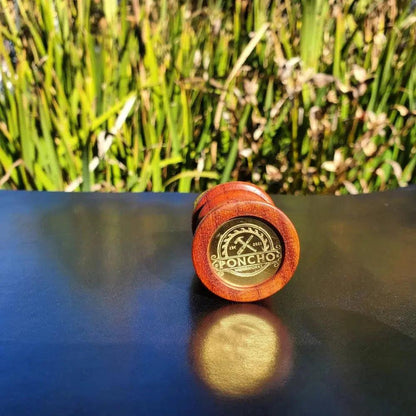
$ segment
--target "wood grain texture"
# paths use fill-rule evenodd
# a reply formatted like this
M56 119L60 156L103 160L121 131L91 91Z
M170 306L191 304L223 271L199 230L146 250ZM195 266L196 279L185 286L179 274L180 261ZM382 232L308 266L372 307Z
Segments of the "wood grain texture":
M267 202L256 193L242 191L239 187L234 187L227 192L227 186L223 186L222 192L212 193L214 197L211 201L207 194L202 197L206 200L202 203L201 197L195 208L203 209L204 204L211 208L204 210L205 213L196 225L192 250L193 263L197 274L206 287L214 293L228 300L243 302L255 301L268 297L282 288L292 277L298 264L300 252L299 240L295 227L286 215L274 205L270 198ZM213 236L220 226L231 219L239 217L250 217L259 219L267 223L279 234L283 247L282 260L280 266L274 275L266 281L250 286L239 286L231 284L220 277L211 264L209 253L209 245ZM211 203L217 199L218 204ZM227 194L228 198L223 195Z
M256 200L274 204L270 196L260 188L255 185L245 182L237 181L235 182L230 182L218 185L203 193L196 199L193 212L192 221L192 231L194 233L199 223L202 219L209 211L226 202L234 202L244 200Z

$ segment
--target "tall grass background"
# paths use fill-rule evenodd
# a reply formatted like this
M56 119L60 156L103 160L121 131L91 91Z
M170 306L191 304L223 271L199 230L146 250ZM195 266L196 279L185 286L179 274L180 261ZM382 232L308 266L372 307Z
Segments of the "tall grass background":
M273 192L292 193L359 193L404 186L416 182L416 17L408 2L355 0L329 1L209 0L203 1L139 0L0 0L0 187L7 189L86 191L199 191L217 183L237 179L251 181Z

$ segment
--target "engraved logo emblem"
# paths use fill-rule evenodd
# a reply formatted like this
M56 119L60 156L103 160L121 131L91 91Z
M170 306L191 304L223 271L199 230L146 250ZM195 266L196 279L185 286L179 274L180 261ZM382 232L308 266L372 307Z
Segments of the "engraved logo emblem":
M280 266L282 259L282 245L279 237L274 229L263 221L249 217L239 217L231 220L222 225L213 236L210 245L210 257L212 266L218 275L230 283L241 286L257 284L273 276Z

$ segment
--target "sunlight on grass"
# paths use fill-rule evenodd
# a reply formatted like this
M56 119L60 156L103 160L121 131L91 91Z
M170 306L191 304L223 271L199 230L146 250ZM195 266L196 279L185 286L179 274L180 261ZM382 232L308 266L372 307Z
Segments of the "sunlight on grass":
M237 179L251 181L273 192L292 193L358 193L404 186L416 182L416 52L416 16L403 2L305 0L301 2L256 0L215 1L61 0L0 0L0 187L6 189L132 191L199 191L219 182Z

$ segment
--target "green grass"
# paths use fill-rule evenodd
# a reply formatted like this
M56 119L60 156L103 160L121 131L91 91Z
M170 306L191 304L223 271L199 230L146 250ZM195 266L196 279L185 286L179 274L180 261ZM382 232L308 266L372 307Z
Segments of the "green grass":
M213 1L61 0L0 0L0 188L81 191L200 191L217 183L237 179L251 181L273 192L290 193L354 193L388 189L416 182L416 17L402 2L305 0L301 2L256 0Z

